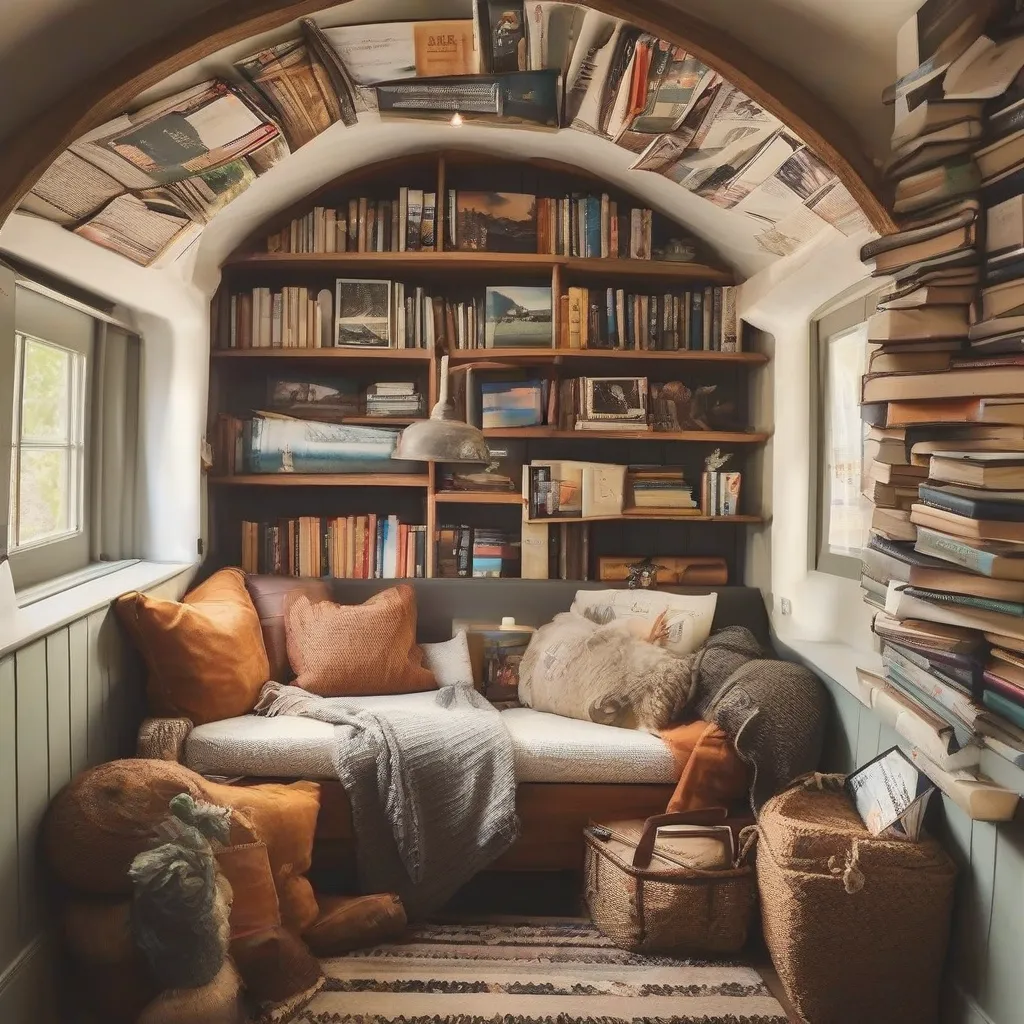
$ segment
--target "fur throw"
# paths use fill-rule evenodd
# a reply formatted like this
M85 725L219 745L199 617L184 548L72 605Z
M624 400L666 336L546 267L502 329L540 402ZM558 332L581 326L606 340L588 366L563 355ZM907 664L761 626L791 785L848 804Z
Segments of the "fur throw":
M562 613L535 633L520 665L519 699L521 703L537 710L602 724L657 732L680 718L691 692L691 656L677 657L658 644L662 625L644 626L644 636L638 636L636 619L613 620L603 626L573 612Z

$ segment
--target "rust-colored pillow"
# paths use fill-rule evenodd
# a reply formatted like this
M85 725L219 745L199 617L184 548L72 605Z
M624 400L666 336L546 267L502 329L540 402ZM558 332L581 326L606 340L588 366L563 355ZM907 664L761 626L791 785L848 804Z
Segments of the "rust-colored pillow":
M418 692L437 688L434 675L422 665L422 651L415 641L417 616L415 592L410 586L402 584L376 594L360 605L342 605L326 600L314 602L301 592L290 597L285 611L288 657L296 674L295 685L323 697L379 695Z
M115 606L118 616L125 625L146 662L148 670L147 692L151 714L162 716L186 716L198 725L247 714L255 705L260 690L269 677L269 667L258 618L240 569L221 569L185 597L182 602L154 598L135 591L119 598Z
M660 735L670 750L682 774L666 811L672 813L723 805L728 806L746 796L749 784L748 768L740 759L727 734L715 724L698 720L662 730Z
M246 585L258 615L269 663L269 679L286 685L295 678L288 658L285 621L285 609L290 597L303 592L312 601L330 599L331 589L326 580L302 577L248 574L246 578Z
M203 786L207 799L222 806L230 806L236 813L232 829L232 843L262 841L266 845L279 903L282 926L299 934L318 918L319 909L311 884L305 876L311 865L314 836L320 803L320 786L310 782L298 782L290 784L262 783L255 785L224 785L203 779Z

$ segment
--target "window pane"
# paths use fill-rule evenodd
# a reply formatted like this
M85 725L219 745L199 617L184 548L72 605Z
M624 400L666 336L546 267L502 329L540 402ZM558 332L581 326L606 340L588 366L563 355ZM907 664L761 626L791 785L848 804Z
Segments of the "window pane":
M30 339L25 339L23 354L24 367L21 427L22 440L65 443L70 442L71 396L71 367L75 356L72 352Z
M22 545L36 543L48 537L65 533L78 525L71 521L69 504L69 460L73 454L67 449L22 449L20 462L19 515L18 543Z
M866 368L868 350L866 329L863 325L848 333L829 341L827 354L828 366L826 422L826 478L830 500L827 538L829 551L837 555L858 556L867 540L873 505L864 495L867 468L863 461L863 443L869 428L861 420L859 402L862 375Z

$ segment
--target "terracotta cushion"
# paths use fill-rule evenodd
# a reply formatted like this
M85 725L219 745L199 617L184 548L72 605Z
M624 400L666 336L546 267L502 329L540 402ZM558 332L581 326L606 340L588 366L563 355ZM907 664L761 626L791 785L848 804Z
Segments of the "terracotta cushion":
M672 813L722 805L727 806L746 797L749 784L748 768L739 757L727 734L715 724L698 720L662 730L660 735L671 751L682 773L666 811Z
M295 685L323 697L381 695L417 692L436 688L435 677L422 663L423 653L415 641L417 617L415 592L409 585L403 584L376 594L360 605L342 605L326 600L313 602L303 593L289 595L286 604L286 635L289 660L296 674Z
M151 714L165 717L185 716L198 725L247 714L255 705L260 689L269 677L269 667L257 613L245 587L244 574L240 569L224 569L214 574L179 602L155 598L136 591L125 595L116 602L116 610L146 662L148 670L148 696Z
M359 896L328 895L320 897L320 917L302 936L313 953L321 957L334 957L353 950L400 938L406 927L406 915L404 907L398 896L387 893Z
M280 683L290 683L295 676L288 659L285 622L285 607L290 595L303 593L312 601L329 600L331 593L329 585L320 579L249 574L246 578L246 585L258 615L269 663L269 678Z
M320 786L310 782L298 782L288 785L272 783L237 786L225 785L202 780L209 801L240 811L240 828L251 821L256 840L266 843L280 908L282 926L299 934L316 919L319 911L312 887L305 875L311 864L314 837L320 802ZM250 841L248 835L236 835L233 828L232 842Z

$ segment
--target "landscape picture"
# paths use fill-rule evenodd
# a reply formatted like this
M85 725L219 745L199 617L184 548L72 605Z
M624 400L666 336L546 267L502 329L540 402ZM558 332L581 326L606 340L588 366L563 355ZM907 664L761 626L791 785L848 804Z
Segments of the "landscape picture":
M486 288L486 308L485 347L552 347L554 343L552 309L552 290L550 286L503 286Z
M516 193L459 191L456 195L456 241L458 250L522 253L537 253L536 196Z
M390 320L392 283L387 280L338 279L336 286L336 302L337 320L336 347L389 347L391 338Z

